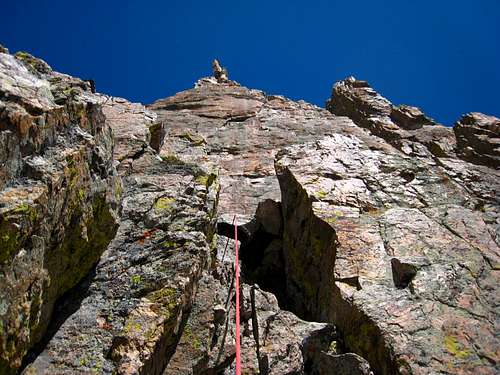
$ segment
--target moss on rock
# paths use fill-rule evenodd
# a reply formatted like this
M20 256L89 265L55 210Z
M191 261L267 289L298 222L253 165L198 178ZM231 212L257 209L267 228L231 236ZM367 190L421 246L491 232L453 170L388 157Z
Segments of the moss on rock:
M19 249L19 232L16 231L4 225L0 224L0 263L2 263L8 259L15 251Z

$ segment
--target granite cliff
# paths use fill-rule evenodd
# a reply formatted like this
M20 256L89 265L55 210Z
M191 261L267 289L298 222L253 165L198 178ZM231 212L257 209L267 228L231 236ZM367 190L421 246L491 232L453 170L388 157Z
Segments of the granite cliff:
M229 79L225 69L214 63L214 77L201 78L193 88L145 106L95 92L94 83L58 73L43 61L25 53L11 54L2 46L0 56L0 374L230 374L234 369L235 347L232 222L236 219L240 241L241 277L242 366L246 374L497 374L500 370L500 312L498 286L500 267L500 119L478 113L464 114L451 129L438 124L416 107L392 104L363 81L350 77L335 84L325 108L246 88Z

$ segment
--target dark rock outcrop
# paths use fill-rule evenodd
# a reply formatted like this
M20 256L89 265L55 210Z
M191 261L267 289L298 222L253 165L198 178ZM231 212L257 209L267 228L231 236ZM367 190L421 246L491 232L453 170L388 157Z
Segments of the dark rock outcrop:
M498 169L500 166L500 119L475 112L464 115L455 125L453 129L456 136L460 155L465 159L474 163L483 164Z
M454 156L455 140L452 129L437 125L418 108L405 105L395 106L369 86L366 81L356 80L353 76L341 81L337 82L334 86L331 98L326 102L326 108L331 112L337 115L350 117L357 125L369 129L372 134L379 136L408 155L417 155L422 156L430 153L439 157Z

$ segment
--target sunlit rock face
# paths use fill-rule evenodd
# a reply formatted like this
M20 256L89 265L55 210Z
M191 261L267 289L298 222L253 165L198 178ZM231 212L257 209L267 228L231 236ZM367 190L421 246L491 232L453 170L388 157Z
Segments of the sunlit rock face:
M266 94L261 91L248 89L232 82L221 84L209 79L201 79L193 89L187 90L165 99L160 99L147 107L158 114L158 121L163 122L167 135L159 153L166 158L179 158L185 162L208 165L219 170L221 183L219 211L223 213L235 212L249 217L253 215L259 202L267 198L278 200L280 196L278 183L274 171L274 158L277 151L281 148L291 144L311 141L330 131L332 121L339 124L350 122L344 118L335 118L325 110L304 102L295 102L280 96Z
M332 112L349 116L370 134L358 130L348 133L332 126L332 133L312 143L289 146L277 155L276 168L281 187L284 222L283 248L289 297L302 316L335 322L343 334L346 346L367 359L377 373L478 373L492 374L498 371L498 308L499 230L498 208L500 187L499 171L434 152L416 136L408 137L402 127L388 119L395 108L366 84L350 79L335 85L329 107ZM482 144L471 145L474 154L484 151L483 160L476 155L473 161L493 165L494 158L491 144L498 135L497 119L479 114L465 115L456 125L455 132L464 136L443 148L454 146L453 154L462 156L469 137L483 130Z
M235 219L240 243L241 288L242 366L245 373L289 374L493 374L500 372L498 339L500 243L498 148L499 119L476 113L465 114L452 129L438 124L416 107L392 104L364 82L351 77L335 84L326 109L244 87L229 79L225 67L223 78L201 78L193 88L145 106L95 92L95 84L55 72L44 62L22 52L13 56L0 47L0 374L232 374L235 367L235 311L233 225Z

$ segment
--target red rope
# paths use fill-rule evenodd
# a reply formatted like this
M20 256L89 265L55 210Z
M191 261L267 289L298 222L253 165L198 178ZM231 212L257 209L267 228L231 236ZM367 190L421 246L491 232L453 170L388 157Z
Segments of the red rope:
M238 247L237 226L236 217L234 221L235 253L235 281L236 303L236 338L236 375L241 375L241 360L240 327L240 304L239 281L239 260Z

